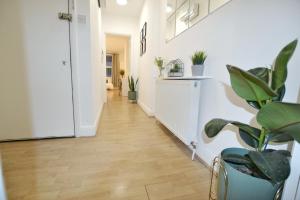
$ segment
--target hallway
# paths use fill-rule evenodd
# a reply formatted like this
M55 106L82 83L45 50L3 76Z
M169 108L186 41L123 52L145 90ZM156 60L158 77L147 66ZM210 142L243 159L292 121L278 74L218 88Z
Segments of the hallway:
M125 97L121 97L114 91L108 96L109 100L104 107L97 136L88 138L73 138L33 141L13 142L0 144L2 155L4 172L6 179L6 184L9 200L19 199L30 200L45 200L49 199L96 200L167 200L208 200L209 170L199 162L190 160L191 152L166 130L159 125L154 118L149 118L137 104L130 104Z

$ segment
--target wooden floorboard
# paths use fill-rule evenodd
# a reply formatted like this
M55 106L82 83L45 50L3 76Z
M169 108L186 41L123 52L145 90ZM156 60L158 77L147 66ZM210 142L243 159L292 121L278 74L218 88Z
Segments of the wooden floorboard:
M148 118L138 105L129 103L126 98L118 96L118 92L110 92L108 102L104 107L96 137L84 138L69 138L50 140L12 142L0 144L6 184L9 200L110 200L208 200L209 170L198 161L191 161L191 152L179 141L166 130L159 125L154 118Z

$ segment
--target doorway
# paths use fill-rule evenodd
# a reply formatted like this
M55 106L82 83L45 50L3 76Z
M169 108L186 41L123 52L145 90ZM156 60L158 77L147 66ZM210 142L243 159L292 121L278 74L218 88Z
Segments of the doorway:
M118 94L120 96L126 97L128 92L128 86L127 77L130 73L130 37L126 36L110 34L106 34L106 86L108 101L112 95Z

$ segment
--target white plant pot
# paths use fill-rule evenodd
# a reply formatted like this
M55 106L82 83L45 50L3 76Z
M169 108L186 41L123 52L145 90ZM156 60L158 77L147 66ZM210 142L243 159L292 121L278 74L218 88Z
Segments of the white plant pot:
M204 69L204 65L192 65L192 76L203 76Z

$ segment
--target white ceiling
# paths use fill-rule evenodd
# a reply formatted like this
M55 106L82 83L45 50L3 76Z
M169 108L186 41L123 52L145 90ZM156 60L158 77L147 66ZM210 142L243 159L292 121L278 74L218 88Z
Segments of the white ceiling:
M121 16L134 17L139 17L141 12L142 7L144 2L144 0L128 0L128 4L124 6L121 6L116 3L116 0L105 0L105 7L103 10L104 13Z

